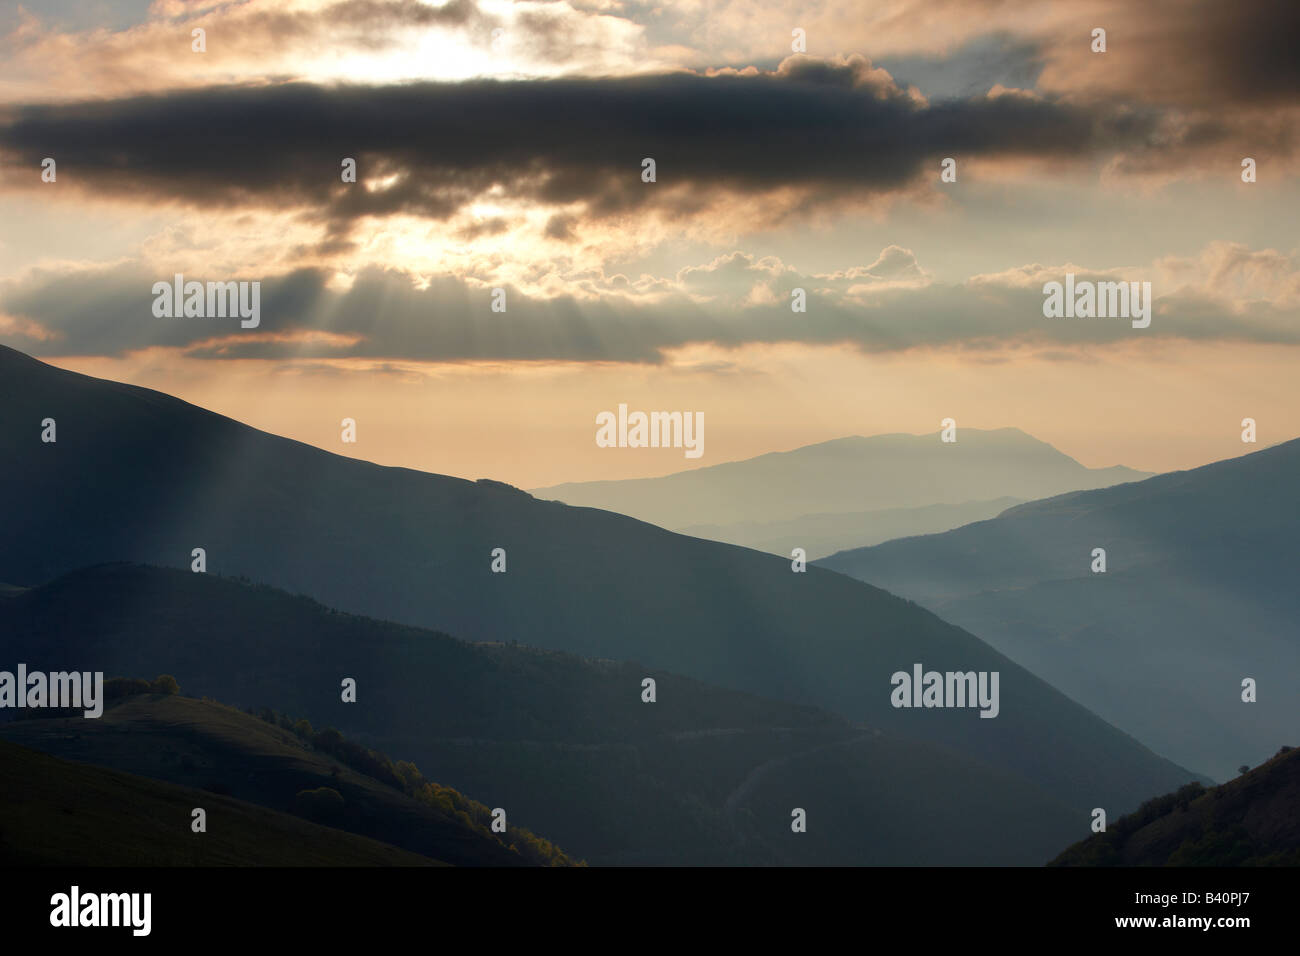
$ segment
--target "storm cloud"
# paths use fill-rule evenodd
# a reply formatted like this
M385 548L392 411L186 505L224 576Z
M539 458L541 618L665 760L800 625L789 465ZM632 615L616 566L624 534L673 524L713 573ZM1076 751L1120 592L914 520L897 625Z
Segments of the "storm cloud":
M0 126L0 151L7 163L37 169L44 156L57 159L60 183L101 195L211 207L249 207L312 211L337 234L361 217L407 214L441 221L488 193L559 207L576 204L587 218L652 208L667 216L690 216L722 193L754 198L778 189L804 189L811 203L909 189L926 178L936 183L942 157L1085 159L1153 148L1162 134L1160 116L1152 110L1089 108L1027 96L999 95L930 103L857 56L831 61L792 56L776 72L676 73L631 77L327 87L305 84L210 88L116 100L13 108ZM360 183L340 182L343 158L357 158ZM642 182L642 161L649 156L657 163L657 183Z

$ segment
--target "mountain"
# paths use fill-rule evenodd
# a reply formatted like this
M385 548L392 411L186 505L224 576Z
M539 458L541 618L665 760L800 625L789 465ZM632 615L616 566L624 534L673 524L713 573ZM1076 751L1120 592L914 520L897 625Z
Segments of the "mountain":
M1300 592L1294 582L1300 562L1300 513L1294 492L1300 477L1300 439L1244 456L1112 488L1073 493L1019 506L995 518L937 535L910 538L834 555L819 564L910 598L966 628L1160 753L1221 780L1232 776L1238 764L1262 761L1294 729L1300 691L1285 675L1300 673ZM1257 681L1257 702L1243 702L1243 679ZM1093 574L1093 550L1105 549L1106 572Z
M622 660L769 698L820 707L860 723L961 753L995 771L1020 776L1070 808L1128 807L1189 780L1190 773L1158 757L975 637L884 591L819 568L793 574L789 560L671 533L618 514L543 501L496 482L473 482L352 460L263 433L163 394L55 369L11 350L1 350L0 366L0 522L7 536L0 554L0 580L30 586L97 562L124 561L190 568L193 549L204 548L207 570L306 594L343 611L444 631L474 641L514 641L589 657ZM891 675L919 664L929 671L999 673L1001 705L996 719L981 719L973 708L894 708ZM279 691L302 681L275 631L249 658L278 676ZM172 643L202 623L183 606L171 611ZM120 674L178 672L149 658L117 669ZM99 619L127 613L121 598L105 593ZM340 674L302 691L336 696ZM265 700L278 709L311 715L272 692ZM358 646L349 667L373 666L373 653ZM548 837L581 853L564 831L538 826ZM42 420L57 421L57 443L41 442ZM507 551L506 573L490 570L496 548ZM77 622L64 619L57 633L77 636ZM498 695L478 706L502 706ZM238 704L242 695L213 695ZM466 788L487 802L487 791Z
M1028 780L939 747L879 731L812 708L767 700L627 663L592 661L520 645L467 643L444 635L338 613L305 598L210 575L112 564L82 571L0 602L3 654L54 671L75 665L112 674L166 671L188 692L260 709L269 703L417 766L422 775L506 809L508 822L542 832L592 863L1034 864L1046 859L1087 820ZM175 782L219 786L223 792L276 809L291 808L297 791L327 786L343 794L353 831L455 863L510 863L496 844L460 846L473 834L434 818L390 787L352 771L279 727L212 702L145 694L115 705L100 718L27 719L0 725L0 737L59 755ZM806 835L789 830L793 807L806 809L812 822ZM357 680L357 703L341 701L341 674ZM657 701L642 701L642 680L656 680Z
M1148 476L1124 467L1091 469L1016 428L985 430L961 428L955 442L943 443L939 432L925 435L896 434L848 437L740 461L693 469L657 478L573 483L532 490L538 497L625 514L669 529L792 521L811 515L848 514L979 502L1002 498L1035 499L1071 490L1103 487ZM918 512L918 525L906 533L923 533L927 516Z
M803 548L808 559L813 560L847 549L865 546L904 536L945 531L968 523L993 517L1010 507L1023 502L1019 499L1004 497L987 501L941 504L863 512L812 514L779 521L745 522L723 525L694 525L674 529L683 534L736 545L783 556L791 556L795 547Z
M179 786L50 756L6 741L0 741L0 866L383 866L436 864L433 860L381 843L207 791ZM207 811L208 831L199 835L191 832L192 810L198 806Z
M516 825L503 843L490 829L490 810L455 793L427 792L421 780L403 781L387 760L329 732L322 735L300 726L303 735L212 700L137 691L107 702L101 718L75 716L41 717L50 711L24 711L26 718L0 723L0 738L52 755L224 795L280 812L304 815L318 822L449 864L467 866L565 865L573 862ZM312 801L323 787L337 797L336 806Z
M1136 813L1112 822L1104 833L1096 834L1068 848L1050 864L1058 866L1296 866L1300 865L1300 750L1284 746L1273 758L1233 780L1209 790L1192 783L1176 792L1147 802Z

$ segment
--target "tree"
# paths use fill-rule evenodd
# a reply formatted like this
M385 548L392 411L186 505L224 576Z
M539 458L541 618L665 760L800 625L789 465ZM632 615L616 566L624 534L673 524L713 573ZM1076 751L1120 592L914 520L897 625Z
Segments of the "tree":
M1247 765L1243 764L1238 768L1238 772L1243 775L1248 772L1251 768Z
M169 695L179 694L180 690L179 684L177 680L173 675L167 674L163 674L158 676L150 685L151 692L160 694Z

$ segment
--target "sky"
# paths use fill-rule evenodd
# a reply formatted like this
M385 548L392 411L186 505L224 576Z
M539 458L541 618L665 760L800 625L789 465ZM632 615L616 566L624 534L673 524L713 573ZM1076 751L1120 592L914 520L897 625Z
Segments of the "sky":
M157 389L265 429L366 460L522 486L663 474L854 434L937 432L946 417L967 428L1019 427L1093 467L1121 464L1154 472L1196 466L1300 435L1300 245L1297 240L1300 5L1293 2L955 0L662 2L502 0L249 0L0 3L0 342L65 368ZM705 449L599 447L595 416L619 408L701 414ZM1150 325L1113 317L1046 317L1044 287L1071 274L1082 282L1150 283ZM158 316L154 285L186 281L260 283L259 323L245 329L237 316ZM1245 417L1257 421L1259 446L1240 441ZM356 443L343 442L342 419L356 421Z

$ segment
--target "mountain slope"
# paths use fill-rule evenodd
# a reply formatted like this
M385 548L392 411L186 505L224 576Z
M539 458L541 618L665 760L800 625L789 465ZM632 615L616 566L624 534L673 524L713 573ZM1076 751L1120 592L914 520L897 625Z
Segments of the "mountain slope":
M1175 793L1148 802L1134 814L1112 822L1105 833L1093 835L1064 851L1050 864L1061 866L1295 866L1300 865L1300 751L1286 746L1271 759L1234 780L1208 790L1192 784Z
M436 861L358 836L213 793L56 758L6 741L0 741L0 866L366 866L431 865ZM191 831L192 809L198 807L207 810L208 831L198 835Z
M868 437L854 436L744 460L689 470L658 478L572 483L532 490L538 497L613 511L676 530L691 526L786 521L807 515L917 508L937 504L957 504L1006 497L1032 499L1076 489L1100 487L1143 478L1148 474L1121 467L1089 469L1049 445L1013 428L986 430L962 428L953 443L941 442L939 433L924 435L893 434Z
M189 568L192 548L205 548L210 572L239 575L318 598L342 610L436 628L474 640L512 640L587 656L631 660L729 688L826 708L854 720L965 753L994 768L1024 776L1070 807L1129 806L1187 780L1187 772L1161 759L965 632L892 595L820 568L793 574L788 560L670 533L623 516L547 502L494 482L471 482L347 459L260 432L158 393L57 370L8 349L0 353L0 522L6 529L0 580L34 585L89 563L125 560ZM894 709L890 676L917 663L941 671L999 671L1002 708L997 719L981 719L970 708ZM287 684L296 681L274 639L261 655ZM508 572L491 573L491 553L497 547L508 550ZM58 420L58 443L40 442L41 420ZM156 673L170 669L144 661L120 673ZM174 619L181 635L196 624L183 610ZM124 613L120 601L106 594L103 614ZM561 832L540 828L565 846Z
M187 692L306 716L317 726L329 725L395 758L413 760L425 776L506 809L510 823L539 831L591 863L1035 864L1064 843L1087 819L1027 779L932 745L887 734L814 709L759 698L631 664L587 660L517 645L469 644L441 634L336 613L307 599L204 574L116 565L87 569L0 602L0 654L50 670L74 666L114 673L172 673ZM26 720L0 725L0 736L69 756L180 782L214 779L237 797L283 807L297 790L326 784L389 825L362 831L461 863L447 839L410 843L392 830L410 808L347 774L331 783L331 762L305 751L282 731L228 708L188 699L147 697L122 703L97 720ZM803 806L813 820L806 839L790 840L790 811ZM341 701L341 675L357 680L357 703ZM657 701L642 702L642 680L649 675L657 681Z
M1069 494L1016 507L997 517L942 534L905 539L834 555L819 564L912 598L978 635L1106 718L1181 763L1226 779L1240 763L1262 760L1291 729L1300 706L1300 689L1280 676L1300 672L1300 594L1294 584L1300 561L1300 513L1294 490L1300 477L1300 439L1230 460L1112 488ZM1258 682L1258 701L1242 702L1242 680ZM1106 573L1091 571L1095 548L1106 549Z
M319 814L318 822L456 866L520 866L552 861L506 848L485 826L471 824L455 812L416 799L394 786L398 781L378 779L305 742L299 736L249 714L207 699L201 701L177 695L138 694L108 702L101 718L63 717L24 719L0 723L0 738L65 759L95 764L137 775L203 789L286 813L302 813L300 792L329 788L341 797L337 811ZM530 834L520 834L516 826L509 841L522 846L536 842ZM558 855L555 863L572 862Z
M940 504L862 512L808 514L792 519L724 524L693 525L674 529L684 534L789 557L795 547L803 548L809 560L825 557L845 549L867 546L903 536L941 532L972 522L994 517L1006 509L1023 502L1018 498L1005 497L986 501Z

